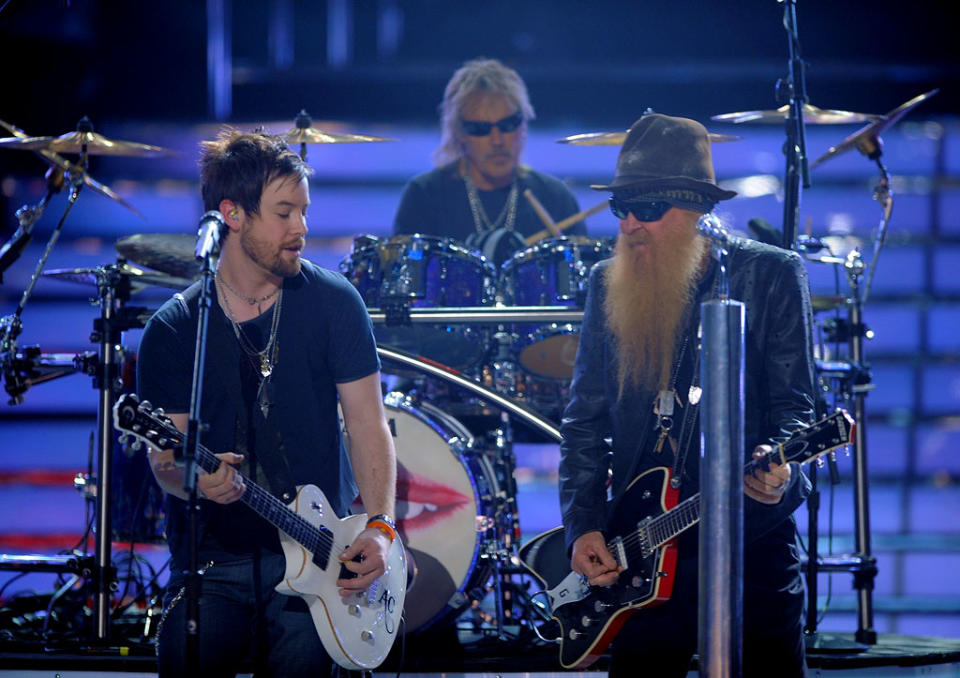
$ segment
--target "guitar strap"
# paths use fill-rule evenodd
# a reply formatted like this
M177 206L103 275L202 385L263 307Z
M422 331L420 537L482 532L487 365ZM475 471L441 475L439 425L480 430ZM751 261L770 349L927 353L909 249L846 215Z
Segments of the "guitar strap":
M249 407L242 396L242 387L239 367L241 358L236 340L225 321L223 312L209 315L208 330L208 345L217 348L206 353L216 371L237 414L237 431L255 431L253 448L257 459L266 475L271 492L289 503L297 493L283 448L283 442L275 417L276 407L270 408L268 417L264 418L257 407ZM199 284L175 296L190 314L195 310L199 292Z

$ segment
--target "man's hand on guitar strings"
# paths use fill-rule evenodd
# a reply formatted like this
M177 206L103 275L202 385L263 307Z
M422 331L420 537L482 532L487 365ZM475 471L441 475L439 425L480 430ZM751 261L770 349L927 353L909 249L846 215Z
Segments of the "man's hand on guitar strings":
M197 488L200 496L220 504L228 504L240 499L246 489L241 474L234 468L243 461L243 455L228 452L215 455L221 462L215 473L206 473L201 470L197 478Z
M779 503L782 498L791 479L791 469L789 465L778 465L770 462L768 469L758 468L744 477L744 491L747 496L761 503L771 505ZM769 445L759 445L754 452L754 457L759 458L771 452L773 448Z
M386 571L386 564L391 541L381 530L369 526L361 532L347 549L339 556L343 567L355 576L348 578L341 578L337 580L340 595L345 597L366 589L380 576Z
M583 534L575 540L572 548L571 567L573 571L586 577L590 585L599 586L610 586L616 582L623 568L619 566L607 547L603 534L599 531L592 531Z

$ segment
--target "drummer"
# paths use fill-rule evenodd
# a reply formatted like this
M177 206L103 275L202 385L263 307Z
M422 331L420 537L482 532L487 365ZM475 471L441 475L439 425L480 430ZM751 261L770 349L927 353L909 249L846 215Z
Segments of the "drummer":
M527 123L535 117L525 84L515 70L494 59L473 59L459 68L448 82L440 108L442 133L441 144L434 154L437 167L410 180L405 187L393 224L393 234L422 234L453 238L481 251L498 267L515 252L527 247L526 238L545 229L547 219L556 222L579 212L577 200L566 186L556 178L519 164L527 134ZM586 225L581 220L563 231L563 235L586 235ZM544 216L538 215L533 202L525 193L528 189L543 210Z

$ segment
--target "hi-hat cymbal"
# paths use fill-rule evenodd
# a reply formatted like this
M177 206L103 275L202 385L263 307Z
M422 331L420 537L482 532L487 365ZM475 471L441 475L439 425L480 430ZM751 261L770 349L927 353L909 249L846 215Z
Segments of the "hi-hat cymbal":
M141 269L125 263L108 266L65 269L55 269L43 272L42 276L57 280L97 287L109 275L114 272L130 278L131 286L131 291L136 292L149 287L164 287L174 289L184 289L192 284L192 280Z
M123 257L136 263L178 278L194 279L200 274L201 264L195 259L196 237L188 234L137 234L118 239L115 244L116 251Z
M577 134L559 139L557 143L562 143L571 145L592 146L619 146L623 144L627 135L627 131L622 132L604 132ZM732 135L712 133L707 134L711 143L717 143L735 141L739 140L743 137Z
M821 109L811 104L804 104L803 120L805 124L843 124L848 123L871 122L883 117L877 115L830 109ZM789 105L785 105L775 110L766 110L744 111L711 116L712 120L723 122L738 123L750 122L773 123L782 123L790 109Z
M936 94L940 90L934 89L913 98L849 136L836 146L831 147L811 164L811 168L815 168L827 160L843 153L853 148L857 148L861 153L872 159L878 158L881 153L882 142L880 134L893 125L907 113L922 102Z
M89 174L84 173L83 177L84 183L96 192L119 203L140 217L145 218L141 212L123 199L109 187L92 178ZM76 164L71 162L57 153L41 148L34 151L52 166L57 166L69 173L79 169ZM16 126L0 119L0 126L8 130L16 139L23 139L29 137L24 131Z

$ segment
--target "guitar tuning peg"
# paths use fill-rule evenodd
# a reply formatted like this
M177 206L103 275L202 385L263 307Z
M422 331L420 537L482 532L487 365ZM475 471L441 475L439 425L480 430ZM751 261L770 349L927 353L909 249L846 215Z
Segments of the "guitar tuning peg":
M143 411L151 411L152 407L151 403L147 400L143 400L138 406L138 410Z
M138 439L133 442L131 446L130 446L132 450L137 451L141 450L143 446L142 440Z
M163 408L157 408L154 410L154 414L160 417L164 416L165 412Z
M118 441L121 445L125 445L129 443L130 437L128 434L124 433L118 437Z
M166 449L167 446L169 441L168 439L164 437L160 437L156 442L159 449Z
M825 465L825 461L823 457L818 457L816 460L816 464L818 468L822 469Z

